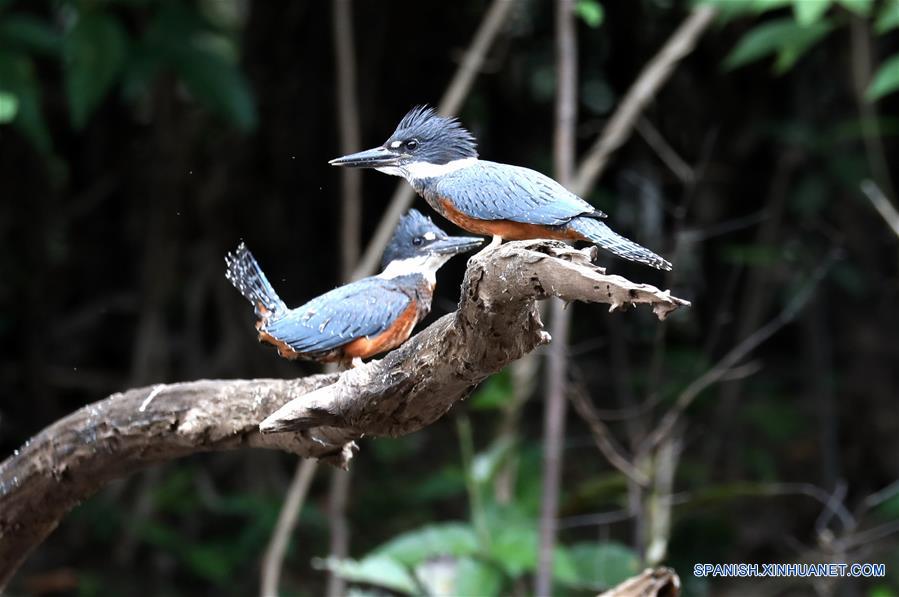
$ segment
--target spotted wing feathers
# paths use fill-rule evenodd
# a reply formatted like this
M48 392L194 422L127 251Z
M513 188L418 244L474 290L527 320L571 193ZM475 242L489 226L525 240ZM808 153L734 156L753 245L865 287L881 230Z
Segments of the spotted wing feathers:
M576 218L569 223L569 228L575 230L591 242L625 259L645 264L655 268L668 271L672 269L671 263L648 249L618 234L609 228L604 222L589 218Z
M359 338L374 336L387 331L412 301L393 281L375 277L371 277L340 287L320 296L297 308L289 310L285 315L267 322L263 330L278 340L284 342L299 353L314 355L331 351Z
M255 306L257 316L263 319L275 317L287 311L286 305L279 297L261 269L254 257L245 244L241 243L235 252L226 255L225 259L227 267L226 277L243 296Z

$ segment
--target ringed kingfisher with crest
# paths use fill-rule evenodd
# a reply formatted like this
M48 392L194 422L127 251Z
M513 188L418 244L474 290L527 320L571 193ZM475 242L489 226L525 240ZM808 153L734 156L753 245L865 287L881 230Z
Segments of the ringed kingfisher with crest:
M416 324L429 313L438 269L452 257L479 246L483 242L481 238L449 236L421 213L413 209L402 217L384 252L381 273L339 287L313 299L299 307L291 309L280 299L253 256L243 243L225 258L227 266L226 277L255 308L259 340L275 346L283 358L360 365L361 360L396 348L407 340Z
M418 106L406 114L388 140L381 146L331 160L331 165L358 168L372 168L387 174L403 177L439 213L463 229L478 234L493 236L492 246L506 240L549 239L590 242L628 260L643 263L658 269L671 270L671 264L660 256L611 230L603 221L606 215L546 175L531 169L478 159L475 137L455 119L438 115L432 107Z

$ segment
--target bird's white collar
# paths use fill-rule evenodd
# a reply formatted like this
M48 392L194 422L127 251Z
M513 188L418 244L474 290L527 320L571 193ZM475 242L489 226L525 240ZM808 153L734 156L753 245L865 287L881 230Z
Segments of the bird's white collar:
M418 162L414 162L400 166L390 166L375 168L380 172L391 175L403 177L409 181L439 177L473 165L478 159L474 157L468 157L451 161L444 164L434 164L422 161Z

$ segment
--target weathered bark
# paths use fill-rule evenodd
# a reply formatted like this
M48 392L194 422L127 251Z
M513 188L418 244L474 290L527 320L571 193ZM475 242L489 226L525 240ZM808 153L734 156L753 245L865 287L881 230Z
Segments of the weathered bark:
M649 304L660 318L687 303L649 285L636 284L618 276L606 275L591 263L591 250L578 251L552 240L510 243L480 252L469 261L458 311L443 317L383 359L340 374L317 375L295 380L205 380L129 390L85 407L49 426L0 465L0 589L26 557L56 526L69 510L110 481L152 464L199 452L250 447L278 449L348 467L357 440L363 436L394 436L412 433L435 421L486 377L550 339L541 325L534 301L550 297L611 304L611 310L638 303Z
M630 578L609 590L600 594L599 597L676 597L680 595L681 585L679 577L673 569L665 567L658 568L648 568L640 574Z
M540 345L550 341L537 312L536 301L554 296L567 301L600 302L610 304L610 311L639 303L649 304L660 319L687 302L649 285L635 284L619 276L605 274L591 263L594 248L579 251L555 241L522 241L484 250L470 260L464 281L458 310L440 319L377 364L346 371L337 382L287 404L260 424L262 432L305 431L322 426L356 429L368 435L393 436L409 433L432 423L485 378Z

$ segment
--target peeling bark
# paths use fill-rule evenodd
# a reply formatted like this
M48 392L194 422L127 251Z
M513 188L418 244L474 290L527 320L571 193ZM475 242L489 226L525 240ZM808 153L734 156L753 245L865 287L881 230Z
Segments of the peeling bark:
M608 303L611 311L639 303L650 305L659 318L688 303L652 286L633 283L619 276L607 275L592 264L592 249L580 251L555 241L525 241L484 250L469 261L458 310L443 317L386 357L340 374L317 375L294 380L204 380L128 390L82 408L46 428L0 465L0 590L31 551L45 539L68 511L110 481L152 464L200 452L253 447L283 450L346 468L356 447L354 441L364 436L396 436L412 433L436 421L487 377L549 340L540 320L535 301L555 296L564 300Z

